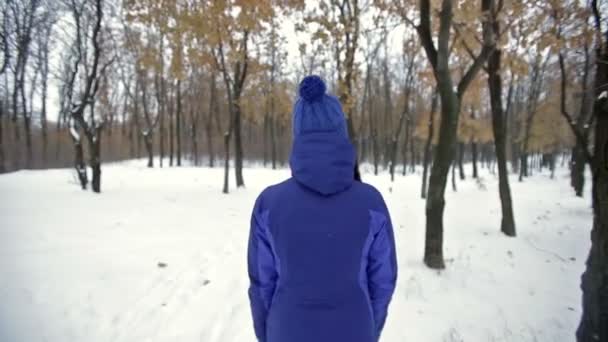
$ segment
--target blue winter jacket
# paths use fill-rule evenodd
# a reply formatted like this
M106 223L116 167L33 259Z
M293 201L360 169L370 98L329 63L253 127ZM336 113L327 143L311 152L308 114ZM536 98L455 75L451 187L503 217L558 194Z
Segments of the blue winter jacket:
M387 309L396 285L397 269L393 232L389 213L380 193L372 186L353 180L354 148L345 136L330 132L318 132L298 136L294 142L290 162L292 178L264 190L257 200L253 210L248 251L248 266L250 281L249 295L256 337L261 342L377 342L387 317Z

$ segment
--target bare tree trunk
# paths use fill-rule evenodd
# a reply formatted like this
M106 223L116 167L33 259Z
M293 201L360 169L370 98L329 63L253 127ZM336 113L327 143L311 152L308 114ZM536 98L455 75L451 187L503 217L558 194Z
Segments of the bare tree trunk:
M593 164L593 203L594 213L593 228L591 234L591 247L586 264L586 269L583 273L581 287L583 291L583 312L580 324L577 331L577 341L584 342L604 341L608 340L608 287L608 169L605 165L608 165L608 99L596 100L594 112L597 118L595 137L596 151ZM608 80L606 66L600 67L598 64L598 71L605 73L602 77L605 85ZM604 60L608 58L608 54L604 54Z
M58 160L61 150L61 134L62 122L66 121L64 120L65 115L64 113L60 111L58 119L55 128L55 137L56 135L55 144L55 160Z
M164 119L165 115L164 114L164 110L161 109L158 115L160 115L160 120L159 141L159 164L161 168L163 167L163 163L165 152L165 131L166 133Z
M552 152L554 153L551 153L549 162L549 166L551 173L551 179L554 179L555 175L556 161L556 153Z
M428 133L424 151L423 172L422 186L421 193L421 198L426 199L427 191L428 168L432 157L431 155L431 151L434 132L434 118L438 103L438 95L436 91L433 96L430 114L428 125Z
M33 158L32 134L31 131L31 115L28 113L24 113L24 124L26 139L26 168L31 169L33 165L32 166Z
M404 100L404 106L400 116L398 124L390 145L390 171L391 181L394 181L395 168L397 163L398 144L403 127L406 122L409 126L410 96L413 80L413 73L414 59L411 58L407 67L404 88L405 99ZM390 84L385 84L385 99L388 103L385 109L389 116L391 112L390 95ZM388 70L385 70L385 82L388 82ZM406 127L406 142L408 133L407 131L409 127ZM389 69L386 64L385 68ZM404 146L405 149L408 146Z
M92 171L92 183L91 183L93 192L97 193L101 193L101 173L102 175L101 166L101 140L102 136L101 131L101 126L94 128L94 131L89 139L90 155L90 164Z
M128 96L125 102L125 116L124 120L123 125L125 125L124 129L126 130L127 138L129 142L129 158L134 159L139 157L139 151L136 152L136 142L137 132L140 132L139 125L139 120L134 113L131 114L131 117L128 113ZM138 103L137 99L133 96L133 108L137 107ZM136 112L135 108L133 112Z
M391 142L390 149L390 160L389 169L391 180L394 183L395 165L397 160L398 141L402 128L404 124L403 122L405 119L406 113L404 109L404 112L401 114L398 126L397 131L393 137Z
M86 165L84 160L84 156L82 144L80 129L78 128L76 123L72 123L70 130L70 135L72 139L75 151L75 155L74 166L82 189L85 190L87 189L88 181L87 170Z
M0 174L4 173L7 171L6 166L5 154L4 149L4 104L1 99L0 102Z
M268 163L269 157L270 142L269 144L270 137L270 121L269 116L270 116L268 112L267 111L264 115L263 124L263 166L266 167Z
M471 145L472 165L472 173L473 171L472 177L476 179L478 178L478 146L476 142L472 140Z
M277 139L276 135L277 125L277 121L274 117L274 115L273 115L270 120L270 122L271 152L272 168L274 171L277 167Z
M209 167L213 168L215 165L215 153L213 141L213 120L218 117L219 113L219 107L217 101L217 95L216 76L213 72L210 76L210 90L209 111L207 117L206 125L206 129L207 145L209 158L208 162ZM218 123L217 131L221 130Z
M416 147L416 142L413 136L414 135L410 135L410 145L409 143L411 156L410 161L411 159L410 166L410 172L415 173L416 166L418 162L418 155Z
M590 58L589 47L586 45L584 49L585 55L585 59L583 72L582 87L581 91L582 95L579 115L576 124L576 129L584 138L584 142L580 139L576 139L576 144L572 151L571 178L571 184L575 190L576 196L583 197L583 194L585 182L585 169L587 162L584 150L588 147L584 145L588 140L590 131L590 121L593 117L592 108L589 108L591 103L592 98L588 94L589 90L588 83L589 72L591 67Z
M173 91L171 91L171 95L168 95L165 97L167 102L167 112L169 139L169 166L171 167L174 165L175 137L174 113L175 109ZM169 83L169 88L173 88L171 83Z
M199 137L199 123L202 117L201 112L201 108L197 104L196 100L197 96L202 96L202 92L197 90L197 91L190 89L190 93L187 96L187 103L185 109L189 112L190 122L191 153L191 158L195 166L200 166L200 162L199 143L198 141ZM194 82L194 78L200 76L194 75L190 82L190 86L192 89ZM200 83L196 85L200 87Z
M225 152L224 161L224 178L223 193L228 195L229 191L229 180L230 158L230 147L231 133L231 129L229 129L229 131L225 133L224 138L224 148Z
M190 134L192 147L192 159L195 166L199 166L200 162L199 158L200 158L199 152L198 141L198 121L197 117L199 114L194 113L198 111L191 104L190 108L191 130Z
M159 163L161 168L163 167L163 163L165 154L165 136L166 132L165 127L166 101L166 89L164 77L164 37L161 33L160 40L160 47L159 51L161 52L159 57L160 63L160 71L156 75L155 81L156 95L158 106L158 115L160 119L159 154Z
M42 138L42 161L44 166L47 167L48 157L48 138L47 115L48 78L49 70L49 42L52 31L50 26L45 34L43 45L41 48L42 59L41 72L42 79L41 80L42 92L41 97L41 107L40 118Z
M586 164L585 157L583 151L583 147L581 143L577 141L575 146L572 148L571 167L571 186L575 189L576 196L581 197L583 196L584 185L585 183L585 178L584 173Z
M37 79L39 74L39 69L37 66L34 71L33 82L30 92L29 96L30 108L28 109L24 90L21 91L23 108L24 128L25 133L26 137L26 168L30 170L33 166L33 148L32 144L31 121L33 111L34 95L37 83L38 83ZM22 77L25 79L25 76Z
M379 158L380 151L379 153L378 139L378 135L377 124L374 119L372 114L373 110L373 104L371 100L371 95L368 104L368 116L370 127L372 143L372 149L374 169L374 175L378 175ZM369 93L372 94L372 88L370 83Z
M520 155L520 163L519 181L522 182L524 177L528 177L528 157L527 153L523 152Z
M439 94L441 98L441 122L438 143L431 172L426 204L426 235L424 261L427 266L434 269L441 269L445 268L443 256L443 216L445 205L444 193L446 188L449 169L454 159L461 99L474 78L486 61L493 48L492 45L484 44L482 49L456 86L453 81L449 64L451 35L453 14L453 2L449 0L442 0L439 19L440 23L436 46L432 35L431 22L431 5L430 0L420 0L420 23L417 27L418 34L427 56L433 68ZM483 23L483 30L484 36L489 34L487 24Z
M182 135L181 128L182 124L181 123L182 100L181 91L181 80L178 80L177 83L176 116L176 127L177 159L177 166L180 167L182 158L182 139L181 133Z
M243 187L244 185L243 172L243 149L241 127L241 121L240 96L240 89L238 95L235 99L234 110L235 110L234 117L234 126L235 148L235 169L236 187Z
M494 48L494 51L488 60L488 65L487 69L489 89L491 102L492 118L493 129L495 145L495 151L498 165L499 183L499 191L502 211L501 230L505 235L515 237L516 233L510 187L508 176L506 150L506 135L505 121L502 104L502 82L500 73L501 67L501 52L498 48ZM496 36L500 31L498 20L492 20L492 27ZM485 9L493 11L492 0L483 0Z
M440 126L439 140L434 157L428 189L426 211L426 234L425 255L424 260L426 265L431 268L438 269L443 269L445 266L443 255L443 215L445 206L444 193L446 186L448 172L453 160L454 152L454 147L456 140L456 130L458 122L459 100L453 90L452 84L448 82L444 84L438 84L439 91L441 98L441 112L442 118Z
M586 269L582 276L581 288L583 292L582 304L583 310L580 324L576 333L578 342L608 341L608 182L608 97L604 96L608 93L608 64L604 62L608 59L608 32L602 32L602 19L597 0L591 0L591 7L595 21L597 38L596 57L596 74L594 84L594 100L593 113L596 121L595 132L594 151L591 164L593 181L592 190L594 219L591 234L591 247L586 264Z
M537 104L540 94L543 81L543 74L548 60L548 56L542 64L540 58L540 56L532 67L533 68L530 81L530 89L526 107L527 115L525 124L524 139L521 154L519 182L523 181L523 178L531 175L531 170L529 166L528 155L530 153L529 148L529 143L531 135L531 130L537 110Z
M456 177L456 168L457 164L455 160L452 164L452 187L454 192L458 191L457 190Z
M460 142L459 145L459 154L458 159L459 175L461 180L465 180L465 175L463 163L464 159L465 148L465 144L462 142Z
M413 121L408 118L406 118L405 129L405 134L402 149L402 159L403 163L402 172L402 176L405 176L407 173L408 160L407 156L408 150L408 142L410 141L411 127L411 122Z
M153 168L154 166L153 144L153 141L151 133L145 132L142 135L144 139L145 146L148 157L148 162L147 167L149 168Z

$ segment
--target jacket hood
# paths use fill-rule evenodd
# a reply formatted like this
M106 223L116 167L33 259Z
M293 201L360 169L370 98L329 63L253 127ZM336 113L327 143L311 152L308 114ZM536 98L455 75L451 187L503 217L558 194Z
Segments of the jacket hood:
M319 132L309 133L297 136L294 140L290 159L290 165L292 173L297 182L323 195L331 195L346 190L352 185L354 178L355 150L347 137L334 131L332 132Z

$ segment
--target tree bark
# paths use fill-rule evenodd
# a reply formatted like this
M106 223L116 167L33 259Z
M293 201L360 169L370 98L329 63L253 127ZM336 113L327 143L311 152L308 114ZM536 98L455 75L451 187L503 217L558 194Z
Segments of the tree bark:
M601 29L601 19L597 1L592 0L592 8L595 21L598 44L596 51L596 69L593 113L596 121L594 151L592 159L592 173L593 181L592 186L594 219L591 235L591 247L582 278L581 288L583 292L582 304L583 310L581 321L576 334L578 342L607 341L608 337L608 95L608 66L605 62L608 58L608 31L603 37Z
M572 148L571 165L571 185L575 191L577 197L583 197L584 186L585 182L585 178L584 174L586 163L585 156L583 152L583 147L581 143L577 141L575 147Z
M144 139L145 146L148 157L148 161L147 166L149 168L153 168L154 166L153 144L152 136L151 133L145 132L142 135Z
M465 173L463 165L465 148L465 144L462 142L460 142L459 145L459 150L458 163L460 179L463 180L465 180Z
M269 115L268 111L264 114L263 125L263 166L266 167L270 158L269 159L270 152L269 154L270 146L270 122Z
M217 94L216 75L212 74L210 78L210 88L209 109L208 116L207 114L206 129L207 145L209 158L208 162L209 167L213 168L215 165L215 153L213 141L213 119L219 115L219 109L217 101ZM218 123L217 131L221 130Z
M97 193L101 193L101 177L102 173L101 168L101 140L102 136L101 131L101 126L94 128L93 135L89 139L90 155L90 163L92 171L92 181L91 183L93 192Z
M501 230L505 235L513 237L516 236L516 232L508 173L506 155L506 134L505 121L502 104L502 82L500 73L501 67L501 51L495 47L493 54L489 57L487 70L492 116L492 121L494 137L496 158L497 158L499 179L499 192L502 211ZM494 31L497 36L500 31L498 20L493 20L492 25ZM487 7L487 9L491 9L489 4L492 0L483 0Z
M594 214L593 227L591 234L591 247L586 264L586 269L583 273L581 287L583 291L583 312L580 324L577 331L577 342L608 341L608 211L608 99L596 100L594 111L596 116L595 149L593 165L593 210ZM606 74L602 76L605 85L608 80L608 71L605 65L600 67L598 61L598 71ZM608 54L604 54L603 59L607 58Z
M405 134L402 149L402 162L403 160L402 176L405 176L407 174L408 158L407 153L408 155L408 142L410 141L411 127L411 122L413 121L408 118L406 118L405 127Z
M84 160L84 156L80 131L76 123L72 123L72 127L70 129L71 136L75 151L74 165L82 190L86 190L88 183L87 168Z
M275 170L277 169L277 138L276 136L277 122L273 115L270 119L270 131L271 149L271 153L272 169Z
M169 139L169 165L171 168L174 164L174 160L175 144L174 146L175 138L175 126L174 113L175 109L174 100L173 94L166 96L167 100L167 112ZM171 86L172 84L170 82L170 88Z
M472 140L471 145L472 165L472 177L475 179L479 178L478 177L478 146L476 142Z
M157 71L155 79L156 96L158 105L158 115L160 119L159 156L159 163L161 168L163 167L163 163L165 154L165 136L166 132L165 127L166 101L166 88L164 78L164 37L161 33L160 40L160 47L159 51L161 52L159 57L160 63L160 71Z
M413 80L413 73L414 59L411 58L407 66L404 88L404 92L405 96L403 109L401 113L397 127L391 142L390 151L390 169L391 181L394 181L395 167L396 169L398 150L398 144L404 124L406 124L406 142L408 133L410 117L409 116L410 96ZM388 103L384 109L389 116L391 111L390 96L390 84L385 84L385 99ZM388 70L385 70L385 82L388 82ZM384 68L389 69L386 64ZM406 144L403 148L407 148Z
M456 175L456 170L457 164L455 160L452 164L452 187L454 192L458 191L457 190Z
M537 110L538 99L540 95L545 67L547 63L549 54L541 64L540 56L532 67L533 68L531 76L530 85L531 89L530 89L526 107L527 115L525 125L523 146L522 146L520 166L520 171L519 182L523 181L523 178L530 176L531 170L529 166L528 155L530 153L529 148L532 127Z
M224 148L225 152L224 161L224 178L223 193L228 195L229 191L229 180L230 158L230 146L231 134L232 133L228 132L224 135Z
M522 182L524 177L528 177L529 174L528 169L528 155L525 151L520 154L520 161L519 165L520 169L519 177L519 181Z
M434 118L438 100L438 95L436 91L433 96L431 108L430 115L428 123L428 133L425 145L424 154L423 169L423 173L421 193L421 198L425 199L427 192L428 169L431 157L432 142L434 138Z
M418 153L417 155L415 140L412 134L409 135L410 139L410 144L409 142L411 158L410 159L410 169L411 173L415 173L415 169L418 162Z
M31 114L24 111L24 125L26 141L26 168L31 169L33 165L32 166L33 158L32 133L31 132Z
M378 175L378 169L380 156L378 140L377 124L374 119L372 114L373 110L373 103L370 95L368 102L368 118L370 126L371 137L372 141L372 149L374 169L374 175ZM370 83L369 94L372 94L372 87Z
M583 197L585 178L584 174L586 165L590 161L590 157L587 152L591 121L594 115L589 115L591 111L589 107L588 85L588 80L590 65L590 57L589 48L586 44L584 48L585 59L583 71L583 77L581 81L582 87L581 91L582 95L580 106L579 114L575 124L567 109L566 104L567 76L564 59L562 52L559 53L559 61L561 76L561 112L569 124L576 138L576 142L575 146L572 150L571 166L570 170L571 180L571 186L575 189L576 196ZM561 26L558 32L561 36Z
M181 127L182 125L181 120L182 112L181 114L182 108L181 81L181 80L178 80L177 83L176 116L176 136L177 152L176 150L177 158L177 165L179 168L182 164L182 136Z
M241 121L240 94L240 89L238 95L235 99L234 110L234 127L235 149L235 172L236 184L237 188L240 187L244 187L245 185L243 177L243 146L242 142Z
M5 154L4 149L4 104L1 99L0 102L0 174L4 173L7 171L6 166Z
M33 166L33 150L32 141L31 124L31 120L33 113L34 94L37 86L39 73L40 69L39 63L35 68L33 72L32 86L30 88L29 99L30 105L29 110L27 106L27 101L24 95L24 91L22 91L23 114L24 122L24 129L26 137L26 168L30 170Z
M41 59L42 57L41 66L41 91L42 89L41 98L41 106L40 119L42 138L42 161L44 166L47 167L48 157L48 142L47 107L48 85L49 63L49 41L51 37L52 29L51 24L46 24L50 26L45 31L41 48Z

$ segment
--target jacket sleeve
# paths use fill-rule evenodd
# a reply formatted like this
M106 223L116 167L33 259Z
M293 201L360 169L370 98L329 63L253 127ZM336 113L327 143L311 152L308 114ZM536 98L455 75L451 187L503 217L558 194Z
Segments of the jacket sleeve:
M379 338L386 320L388 307L396 286L397 274L397 265L394 236L390 216L384 203L381 212L372 212L372 221L375 226L375 234L370 249L367 269L368 287L374 318L376 330L376 337Z
M250 280L250 286L248 291L253 319L255 334L260 342L266 342L266 321L269 308L275 289L278 277L278 273L272 248L270 236L268 229L268 211L260 211L260 199L258 198L251 217L250 233L248 247L248 272Z

